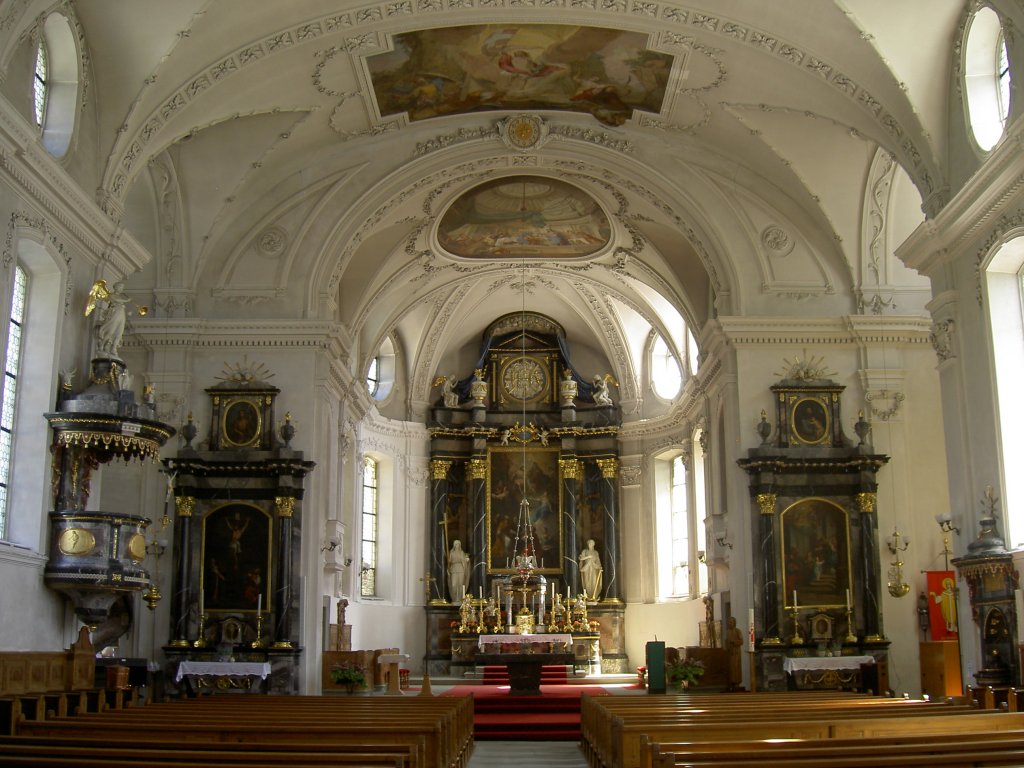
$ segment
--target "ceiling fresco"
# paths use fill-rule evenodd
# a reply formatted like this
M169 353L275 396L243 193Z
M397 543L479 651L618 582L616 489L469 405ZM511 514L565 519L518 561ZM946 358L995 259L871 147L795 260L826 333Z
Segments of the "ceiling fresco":
M579 189L565 182L541 176L514 176L487 182L472 189L458 198L444 213L438 227L438 242L448 253L467 258L500 258L563 259L587 256L603 250L609 243L611 230L608 218L595 200Z
M562 25L503 25L462 26L421 30L393 35L393 51L368 57L367 65L381 117L407 112L410 121L484 110L550 109L588 113L606 125L621 125L637 110L660 113L674 57L647 49L647 34L604 28Z

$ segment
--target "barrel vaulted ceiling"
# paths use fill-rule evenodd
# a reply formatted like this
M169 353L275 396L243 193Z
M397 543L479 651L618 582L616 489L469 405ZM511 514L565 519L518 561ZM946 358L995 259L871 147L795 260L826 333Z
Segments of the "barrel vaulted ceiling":
M960 3L929 0L708 0L688 3L639 0L385 0L368 3L320 0L90 0L69 5L80 40L94 125L79 130L77 149L94 146L98 162L69 169L156 257L129 285L154 290L159 316L250 317L339 320L352 340L354 370L360 368L387 333L397 338L418 398L451 350L473 348L492 319L523 307L549 314L624 381L623 399L639 370L636 352L653 328L674 339L678 313L696 330L715 314L852 314L868 300L923 306L921 282L887 260L892 247L877 236L897 239L943 204L950 66L964 11ZM463 253L437 225L454 203L466 207L474 189L502 181L510 200L518 183L533 196L548 188L574 190L581 217L597 211L607 229L585 235L564 208L559 231L534 210L529 221L547 223L540 235L521 220L512 233L494 223L514 214L492 196L460 221ZM44 3L24 1L9 11L0 28L7 41L25 40ZM593 238L583 257L566 244ZM499 240L492 260L479 255ZM884 221L898 210L902 223Z

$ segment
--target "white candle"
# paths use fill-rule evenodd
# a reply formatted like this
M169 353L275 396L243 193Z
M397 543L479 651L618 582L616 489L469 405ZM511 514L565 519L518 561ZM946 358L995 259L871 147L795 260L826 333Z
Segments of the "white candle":
M567 584L566 592L566 596L567 600L571 600L571 586Z
M201 587L199 597L199 614L202 615L204 614L204 595Z
M798 608L798 601L797 592L794 588L793 593L793 606L794 608Z
M751 607L748 611L748 641L747 648L748 652L754 652L755 648L755 615L754 608Z
M258 614L261 614L262 610L262 595L261 592L258 596L257 611Z
M482 596L482 586L480 586L479 589L479 597L482 602L483 597Z
M846 605L848 611L851 607L850 591L848 587L846 590Z

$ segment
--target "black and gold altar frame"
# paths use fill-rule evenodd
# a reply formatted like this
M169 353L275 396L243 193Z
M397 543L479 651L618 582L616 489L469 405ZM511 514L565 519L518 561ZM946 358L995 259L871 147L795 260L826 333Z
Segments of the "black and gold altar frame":
M487 534L487 574L506 574L514 572L513 553L522 500L525 495L529 503L529 515L536 552L536 560L539 573L560 574L563 546L562 484L560 480L561 449L537 447L499 447L490 447L488 453L486 530Z

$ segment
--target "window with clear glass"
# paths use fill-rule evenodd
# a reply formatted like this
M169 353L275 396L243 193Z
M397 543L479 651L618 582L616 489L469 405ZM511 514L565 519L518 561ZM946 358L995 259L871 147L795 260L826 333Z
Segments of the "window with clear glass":
M983 5L973 16L968 27L963 62L964 89L968 120L973 137L979 148L984 151L990 151L1002 138L1009 113L1011 87L1008 54L1001 19L992 8Z
M365 457L363 461L362 474L361 549L360 596L369 597L376 596L377 546L379 511L379 466L377 461L370 457Z
M689 578L690 574L689 529L689 503L687 481L687 468L682 456L676 456L671 463L671 519L672 593L676 595L689 595L690 591Z
M682 382L682 372L678 361L663 337L659 334L655 339L651 349L651 384L656 394L663 399L671 399L679 393Z
M47 54L45 41L41 40L37 48L34 70L33 91L34 115L37 126L43 127L47 93Z
M366 377L366 382L368 391L371 396L376 395L380 385L379 371L380 369L380 356L372 358Z
M0 539L7 539L8 505L12 461L17 388L20 365L28 281L27 273L19 264L15 270L11 299L11 309L7 333L5 357L5 372L0 419Z

